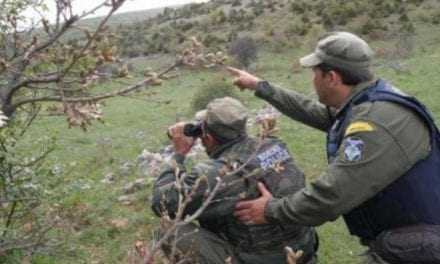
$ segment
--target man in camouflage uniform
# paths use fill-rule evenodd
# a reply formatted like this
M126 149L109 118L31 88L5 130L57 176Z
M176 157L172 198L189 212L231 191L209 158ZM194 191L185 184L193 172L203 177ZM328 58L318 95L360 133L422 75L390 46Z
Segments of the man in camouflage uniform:
M175 242L182 255L189 257L189 263L223 264L227 258L232 257L232 263L286 263L285 247L289 246L296 251L301 250L305 253L298 263L316 263L315 253L317 249L317 237L313 228L287 223L281 224L275 223L259 225L246 225L237 220L233 215L236 202L242 199L253 199L259 196L257 182L264 185L278 198L301 189L305 185L303 174L296 166L284 143L276 138L270 137L260 140L248 136L246 132L247 110L237 99L227 97L214 100L208 104L207 109L198 115L202 132L199 136L210 158L208 161L194 165L191 172L187 172L184 165L185 156L191 148L195 139L184 135L185 123L177 123L168 130L175 149L174 162L167 165L158 178L154 186L152 209L159 216L167 214L175 218L179 205L179 195L183 195L185 200L192 193L190 202L185 209L185 215L190 215L200 208L217 183L217 179L221 179L222 185L211 202L197 219L199 225L190 224L179 229L177 237L172 238L170 243ZM176 177L182 181L180 193L177 189Z
M320 40L313 53L301 59L301 64L312 69L314 74L313 83L319 102L291 90L283 90L246 72L231 68L230 72L236 77L235 82L237 86L255 91L255 95L267 101L291 118L327 133L327 152L329 165L318 179L305 188L284 198L274 198L262 185L260 198L239 203L236 208L235 216L248 224L287 223L317 226L333 220L342 215L351 233L359 237L364 245L370 246L370 263L440 263L440 134L432 118L424 106L414 98L406 95L385 81L374 77L370 69L373 53L368 44L356 35L346 32L332 32Z

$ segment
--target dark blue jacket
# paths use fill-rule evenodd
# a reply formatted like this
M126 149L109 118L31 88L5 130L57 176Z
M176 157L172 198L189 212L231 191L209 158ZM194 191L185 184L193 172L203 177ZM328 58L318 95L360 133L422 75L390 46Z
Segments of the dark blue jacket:
M344 219L351 233L367 240L375 239L382 231L398 227L423 223L440 225L440 134L432 117L424 106L414 98L403 95L383 80L379 80L371 86L367 88L354 97L344 108L340 110L332 127L327 136L327 151L329 163L333 162L344 136L345 129L350 121L352 107L365 102L386 101L398 104L410 109L419 115L429 129L431 138L431 151L428 157L418 162L408 171L397 180L368 200L344 215Z

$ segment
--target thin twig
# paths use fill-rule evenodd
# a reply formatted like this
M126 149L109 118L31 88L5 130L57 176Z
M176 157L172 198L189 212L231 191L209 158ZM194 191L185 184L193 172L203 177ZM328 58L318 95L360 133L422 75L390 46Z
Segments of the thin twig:
M170 238L176 229L180 227L188 224L199 217L207 207L215 196L222 184L222 179L218 177L216 178L217 182L211 193L195 213L190 216L187 217L182 221L177 220L166 232L162 237L155 245L153 249L152 248L151 253L149 257L145 262L145 264L147 264L151 263L153 257L158 250L160 250L161 246Z
M14 201L8 214L7 219L5 225L5 229L2 234L2 237L5 237L7 233L8 229L12 222L12 218L15 212L18 202L16 201Z
M13 78L17 81L11 86L10 85L6 102L10 102L13 96L20 88L32 83L38 83L57 82L67 75L81 57L83 57L86 51L97 37L111 16L126 0L119 0L111 9L104 19L99 24L97 28L84 46L81 48L80 52L75 55L70 63L58 74L50 78L32 79L26 79L19 82L18 80L20 79L24 70L29 64L29 60L36 54L44 50L52 45L76 22L80 19L80 16L72 16L65 20L61 28L51 37L46 41L38 46L34 45L31 46L19 64L18 74ZM58 11L57 12L57 26L59 23L59 18L61 11L58 9L62 8L57 4ZM13 111L17 107L12 107ZM100 5L102 7L105 3L105 2ZM49 101L53 101L50 98Z
M134 85L112 92L90 96L84 97L64 98L64 102L80 102L97 101L117 96L124 95L141 88L149 85L155 80L152 78L148 78ZM44 97L41 97L24 99L16 102L10 108L15 109L20 106L25 104L44 101L55 101L62 102L63 100L61 96L48 96ZM158 75L160 77L176 68L180 65L180 62L177 62L171 66Z

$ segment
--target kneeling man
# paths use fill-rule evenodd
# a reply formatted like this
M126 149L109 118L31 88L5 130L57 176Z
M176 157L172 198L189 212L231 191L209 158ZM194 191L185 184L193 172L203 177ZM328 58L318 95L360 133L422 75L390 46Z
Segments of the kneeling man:
M235 205L239 200L256 198L260 196L258 184L264 184L274 196L281 197L295 192L305 186L304 174L298 169L284 143L275 137L267 137L263 139L252 138L246 134L247 110L237 99L227 97L211 101L205 110L198 113L198 120L195 124L177 123L168 130L175 149L174 160L165 166L154 186L152 209L159 216L166 214L173 218L178 211L179 201L185 200L189 202L184 209L183 217L193 214L201 207L220 179L221 184L214 197L197 219L198 223L191 223L178 230L177 237L173 237L177 250L191 263L224 264L226 259L231 259L233 263L286 263L285 247L289 245L294 251L302 250L305 254L299 259L298 264L316 264L317 236L313 228L299 225L273 223L260 225L244 224L237 220L233 214ZM188 172L184 163L186 154L190 151L196 138L200 138L210 159L194 165Z

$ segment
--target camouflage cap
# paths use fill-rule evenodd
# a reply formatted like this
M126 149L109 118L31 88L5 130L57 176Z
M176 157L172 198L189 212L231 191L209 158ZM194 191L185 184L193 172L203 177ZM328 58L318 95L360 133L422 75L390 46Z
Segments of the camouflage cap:
M207 109L197 114L196 118L205 120L207 131L222 139L230 140L246 134L246 125L248 114L247 108L238 100L230 97L221 98L215 99L207 105Z
M343 68L354 69L366 68L370 67L372 58L374 53L367 43L359 37L349 32L331 32L321 39L320 39L314 52L300 59L300 64L304 67L313 67L323 63Z

